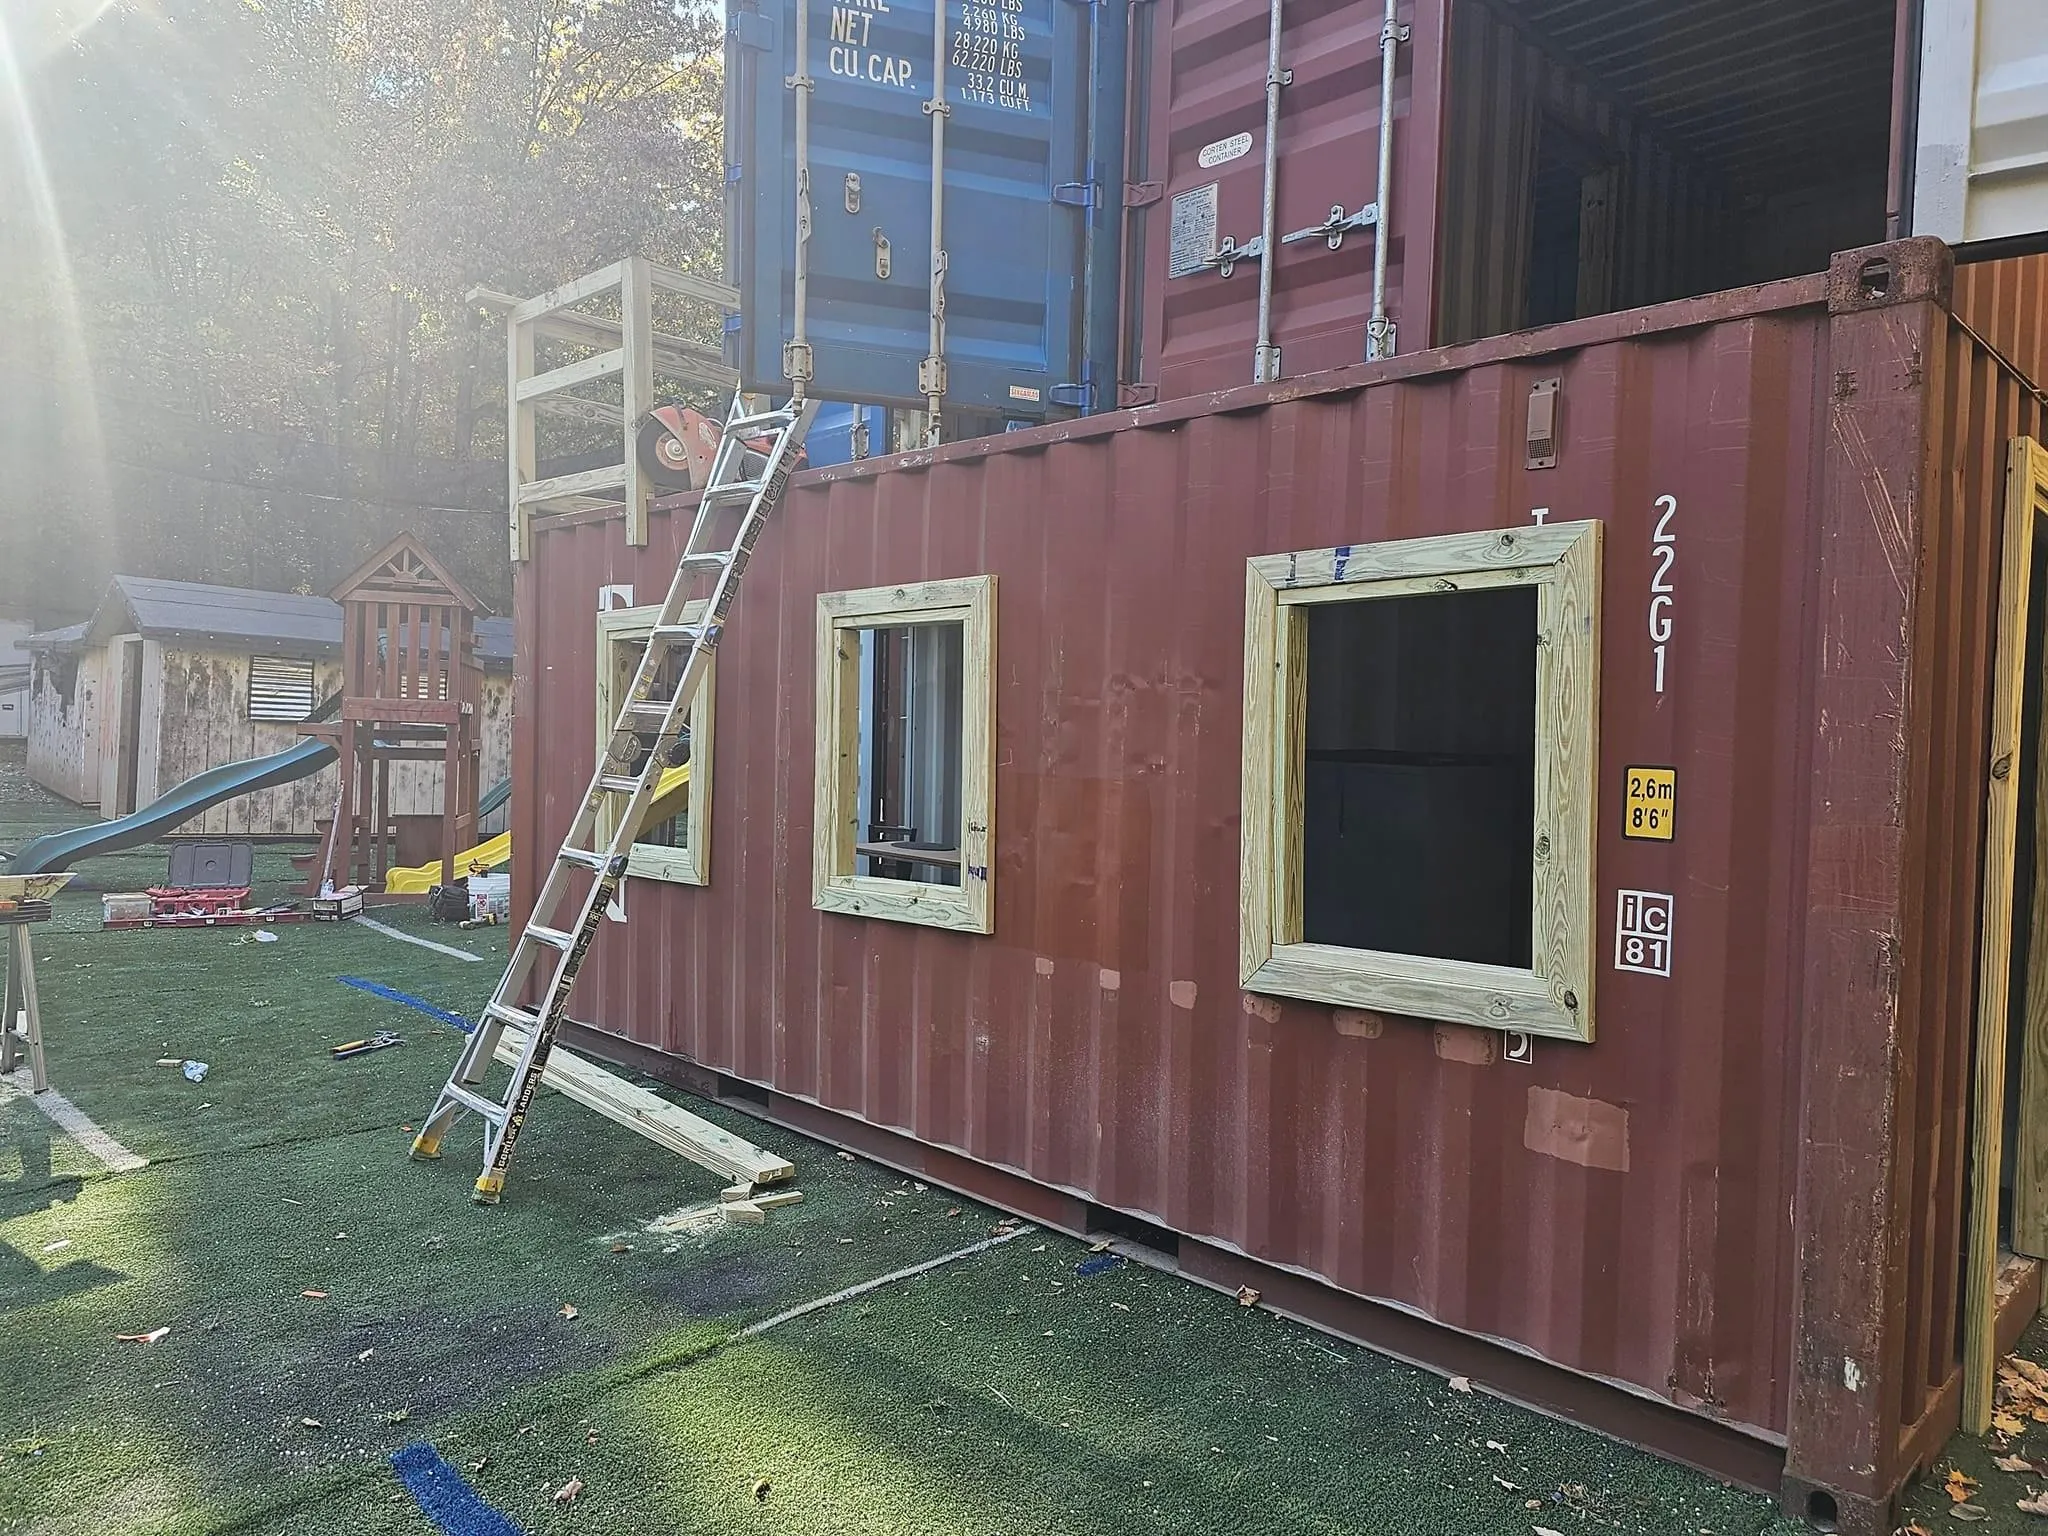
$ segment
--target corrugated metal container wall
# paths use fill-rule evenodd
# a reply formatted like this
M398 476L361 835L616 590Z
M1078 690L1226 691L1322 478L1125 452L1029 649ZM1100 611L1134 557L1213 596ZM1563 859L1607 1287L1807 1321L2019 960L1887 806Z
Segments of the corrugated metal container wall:
M1151 20L1151 75L1134 94L1134 183L1161 183L1161 200L1134 211L1143 321L1133 382L1152 387L1163 400L1251 382L1260 274L1257 260L1238 263L1228 278L1200 265L1226 236L1241 248L1261 232L1268 0L1164 0ZM1285 0L1281 60L1293 79L1281 92L1276 227L1280 235L1325 224L1337 204L1349 215L1375 199L1379 133L1382 7L1341 0ZM1446 0L1402 0L1411 39L1400 47L1395 100L1393 188L1388 219L1390 312L1414 351L1428 340L1430 276L1435 262L1441 85ZM1364 359L1376 230L1348 232L1337 250L1320 236L1281 246L1274 269L1274 334L1290 377Z
M1784 1432L1788 1400L1802 932L1811 742L1813 503L1828 385L1818 279L1692 306L1636 340L1612 317L1245 397L1225 414L1163 409L804 477L757 554L720 655L711 889L633 882L630 927L605 929L579 992L578 1014L639 1041L1329 1281L1767 1436ZM1677 933L1671 978L1600 969L1597 1045L1538 1042L1530 1065L1501 1062L1495 1034L1396 1018L1340 1033L1329 1008L1244 995L1236 971L1244 559L1257 553L1527 524L1533 507L1606 522L1596 944L1612 956L1617 889L1671 893ZM982 573L999 577L996 911L992 938L817 913L811 905L816 597L823 591ZM557 842L588 772L598 585L664 585L684 523L658 514L649 548L628 550L609 521L576 515L546 522L519 586L524 784L517 834L529 847ZM1642 762L1676 766L1686 826L1674 844L1625 842L1606 798ZM1655 692L1647 627L1657 498L1676 496L1675 626L1665 692ZM1612 1108L1621 1144L1591 1158L1530 1130L1532 1097L1554 1092ZM1531 384L1560 376L1567 440L1556 470L1524 470L1523 424Z
M2037 385L2048 380L2048 254L1958 266L1955 275L1953 313Z
M1726 265L1730 233L1725 195L1715 184L1601 91L1591 77L1546 49L1531 31L1477 0L1457 0L1451 22L1435 340L1440 345L1511 332L1531 323L1651 304L1707 290ZM1576 303L1563 315L1531 316L1528 311L1531 236L1536 214L1538 145L1546 129L1569 139L1572 154L1586 160L1586 174L1564 189L1578 210Z

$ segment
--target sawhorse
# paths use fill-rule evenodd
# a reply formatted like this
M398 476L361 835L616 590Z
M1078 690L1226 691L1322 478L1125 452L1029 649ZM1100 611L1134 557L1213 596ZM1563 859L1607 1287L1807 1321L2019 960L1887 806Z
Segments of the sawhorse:
M11 952L4 987L0 987L0 1077L15 1070L25 1052L29 1068L31 1093L42 1093L48 1086L29 920L0 921L0 934L5 934Z

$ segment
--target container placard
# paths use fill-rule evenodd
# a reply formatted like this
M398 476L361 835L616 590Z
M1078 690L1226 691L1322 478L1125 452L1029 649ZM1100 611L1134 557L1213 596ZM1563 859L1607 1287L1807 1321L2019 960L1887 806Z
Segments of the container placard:
M1628 766L1624 771L1623 837L1634 840L1673 841L1675 834L1675 767Z

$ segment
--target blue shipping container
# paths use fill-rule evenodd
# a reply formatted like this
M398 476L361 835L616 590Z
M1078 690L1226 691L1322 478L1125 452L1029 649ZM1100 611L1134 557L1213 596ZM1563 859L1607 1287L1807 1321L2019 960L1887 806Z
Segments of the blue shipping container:
M797 166L794 93L796 4L809 4L810 206L807 325L818 397L923 406L918 369L929 348L934 0L773 0L765 8L733 12L727 49L730 270L739 274L743 313L732 322L733 360L749 390L785 391L784 345L793 335ZM943 295L949 407L1020 419L1113 405L1117 240L1121 212L1124 7L1062 0L947 0Z
M813 467L826 467L884 455L890 451L887 410L879 406L827 403L820 406L805 439L805 451L808 464Z

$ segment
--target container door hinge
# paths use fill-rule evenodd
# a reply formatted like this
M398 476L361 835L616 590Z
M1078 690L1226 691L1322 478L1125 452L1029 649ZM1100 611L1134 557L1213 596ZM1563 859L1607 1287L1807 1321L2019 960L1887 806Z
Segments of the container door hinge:
M1205 268L1212 268L1225 278L1230 277L1237 263L1263 260L1265 253L1264 236L1259 234L1240 246L1231 235L1223 237L1216 253L1201 265Z
M1134 408L1156 404L1158 399L1158 386L1153 383L1120 384L1117 391L1117 404L1119 408Z
M1124 185L1123 203L1126 208L1141 208L1160 202L1164 195L1164 183L1156 181L1131 182Z
M1342 204L1332 205L1329 216L1322 224L1290 232L1282 237L1282 244L1290 244L1318 237L1326 238L1330 249L1335 250L1341 247L1345 234L1352 230L1375 227L1379 221L1377 203L1368 203L1352 214L1345 214Z
M1063 383L1050 386L1047 392L1047 397L1050 403L1057 406L1079 410L1085 414L1092 410L1094 386L1086 381L1077 383Z
M1052 190L1052 199L1055 203L1085 209L1094 209L1098 203L1099 183L1092 181L1057 183Z

